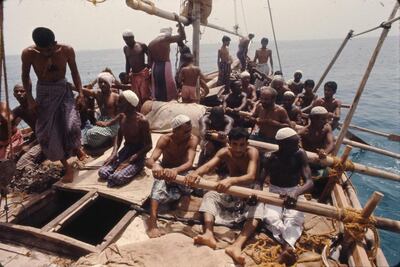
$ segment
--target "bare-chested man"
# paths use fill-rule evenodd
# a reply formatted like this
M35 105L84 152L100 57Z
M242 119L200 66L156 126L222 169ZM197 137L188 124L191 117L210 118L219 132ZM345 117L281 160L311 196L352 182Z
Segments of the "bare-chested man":
M205 114L200 120L199 125L202 138L202 144L201 142L202 149L201 153L199 157L199 161L198 165L200 166L213 157L218 150L226 146L227 142L227 136L230 130L232 129L234 121L230 116L224 114L224 111L222 107L212 107L209 114ZM213 138L212 133L216 133L218 136L217 138Z
M250 33L247 37L244 37L240 38L238 48L237 57L240 61L241 65L241 70L242 72L245 71L247 63L248 55L247 57L248 49L249 45L251 40L254 38L254 34Z
M287 82L289 90L290 89L297 97L297 95L302 93L304 87L304 83L301 80L303 73L301 70L296 70L294 73L293 79L291 79Z
M123 38L126 44L123 49L126 61L125 71L130 77L131 84L131 88L136 94L139 98L140 102L140 106L146 101L151 98L150 83L150 75L148 66L145 62L145 57L148 53L147 45L135 41L134 35L131 30L125 30L123 33ZM123 82L128 83L127 79Z
M269 86L276 90L277 94L276 100L276 104L281 105L283 104L283 96L285 92L290 91L289 88L286 87L285 81L281 75L275 75L272 80Z
M317 98L318 97L317 95L313 93L313 91L315 84L313 80L309 79L304 82L304 92L298 95L297 96L295 102L301 109L302 112L308 114L313 106L314 102Z
M325 108L321 106L317 106L312 109L309 116L310 124L299 131L299 136L300 134L303 149L313 152L317 153L320 157L324 158L333 151L334 147L334 139L331 126L327 123L328 117L328 112Z
M257 49L255 53L254 59L253 61L258 64L257 65L256 67L258 71L262 73L267 76L273 73L273 64L272 51L269 49L267 47L269 40L265 37L261 39L261 48ZM263 82L261 80L257 79L255 84L257 89L258 89L262 86ZM270 67L268 64L269 61Z
M151 150L152 146L149 123L145 117L136 110L139 103L139 99L134 92L127 90L121 93L118 100L118 109L120 113L114 117L114 119L103 123L106 127L118 122L120 126L119 133L115 139L113 151L110 156L105 162L104 166L100 168L98 173L100 178L106 180L108 187L122 186L130 182L144 168L146 153ZM118 151L123 139L125 140L124 146L118 153Z
M222 45L220 49L218 50L217 63L219 72L218 75L218 79L217 84L218 86L223 85L229 90L232 59L229 53L229 47L228 49L231 39L227 36L223 36L222 41Z
M75 103L72 91L65 78L67 64L69 67L76 90L79 92L79 103L83 98L81 81L75 59L75 53L73 48L69 46L57 43L53 32L47 28L40 27L33 30L32 37L35 44L23 50L22 55L22 77L23 87L26 89L29 109L33 112L37 112L38 118L36 125L36 136L46 157L53 161L60 160L65 168L65 172L62 182L73 182L73 170L67 159L78 151L81 147L80 138L81 135L79 115L75 107ZM37 96L36 102L32 95L32 87L30 77L30 70L32 66L37 76L38 80L36 88Z
M249 72L245 71L240 74L240 77L242 85L242 91L246 94L247 98L247 102L246 104L245 111L252 111L257 100L257 96L256 87L252 84L250 82L251 77Z
M172 133L166 134L160 137L155 148L146 163L147 167L152 170L153 175L155 179L151 193L151 198L150 217L147 222L147 233L150 238L159 237L165 233L157 227L157 216L159 204L164 204L179 200L184 197L189 200L191 192L191 188L173 183L174 180L178 174L185 175L192 167L196 152L196 148L199 142L199 138L192 134L192 126L190 118L185 115L178 115L172 119L171 124L173 129ZM162 161L158 162L161 155L162 155Z
M172 28L164 28L160 30L160 35L150 42L148 46L149 54L149 59L152 63L152 95L154 100L158 101L162 101L166 102L177 98L177 90L174 78L172 72L172 68L170 60L170 44L179 42L185 40L185 32L182 24L178 23L178 35L172 35Z
M332 128L332 129L336 129L338 125L340 119L341 105L341 101L339 100L334 98L335 93L336 95L337 89L337 83L333 81L329 81L325 83L324 88L324 97L322 98L318 98L318 99L314 101L314 107L317 106L322 106L329 112L328 117L330 121Z
M282 245L282 252L278 260L282 264L287 264L284 266L291 266L296 262L295 247L296 240L302 235L304 217L303 213L289 208L294 206L298 198L303 194L310 191L313 187L313 183L307 157L305 151L299 148L299 138L294 130L290 128L282 128L277 132L276 137L279 149L263 159L261 165L262 171L256 185L255 189L262 189L266 178L269 177L269 192L279 194L285 199L285 208L267 204L259 203L256 208L254 214L254 218L247 221L242 231L234 243L230 246L226 248L226 252L238 263L244 265L246 257L240 252L247 239L252 235L258 224L259 213L264 213L261 217L267 228L278 242ZM300 186L301 177L305 180L304 184Z
M248 146L248 141L249 133L243 128L233 128L229 133L229 146L224 148L220 149L212 159L185 177L185 181L188 185L192 185L199 181L203 176L213 170L221 163L226 164L229 172L229 176L225 178L220 178L216 187L217 192L213 191L209 191L204 196L199 211L204 213L204 234L194 237L194 243L208 246L213 249L217 247L217 242L214 236L213 229L214 223L237 223L243 221L247 218L252 218L255 214L254 210L256 206L249 206L244 199L224 194L232 185L237 185L247 187L252 187L257 175L259 153L256 148Z
M201 71L199 67L193 64L193 54L185 54L183 57L187 65L181 69L179 73L178 80L182 85L181 91L182 103L199 103L201 98L203 98L209 93L209 89L205 80L205 78ZM200 87L199 90L196 88ZM199 92L200 95L198 95L198 90Z
M118 112L117 108L119 95L112 91L112 85L114 78L109 72L103 72L98 75L97 82L100 90L90 90L83 87L83 94L86 96L95 98L98 106L100 110L100 116L97 120L96 125L87 124L82 131L82 144L91 148L95 148L100 147L113 138L118 134L118 130L119 126L118 123L113 124L105 127L107 121L113 120L115 116L117 116Z
M252 116L259 128L258 134L251 136L251 139L271 143L275 143L275 136L277 131L282 128L286 127L290 127L290 121L286 111L284 108L276 104L275 102L277 94L276 90L270 87L262 87L260 95L260 103L256 107L256 109Z
M294 106L295 99L295 95L294 93L290 91L286 91L284 94L283 99L283 106L287 113L291 123L291 126L294 130L296 127L296 125L303 125L302 113L300 109L300 108L295 105Z
M247 102L247 98L246 94L242 90L242 85L241 81L236 80L231 83L231 93L230 93L224 97L223 107L227 114L234 119L234 126L238 126L242 124L243 123L243 119L239 116L238 112L243 111L246 106Z

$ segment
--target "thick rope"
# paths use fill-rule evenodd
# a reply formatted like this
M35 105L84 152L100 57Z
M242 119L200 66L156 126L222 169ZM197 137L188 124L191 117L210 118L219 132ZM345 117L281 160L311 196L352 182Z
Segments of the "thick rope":
M387 29L391 27L392 23L400 19L400 15L399 17L397 17L385 22L383 22L379 25L375 27L370 29L357 34L353 34L352 37L353 38L357 36L365 34L378 29L382 28Z
M269 0L267 0L268 7L270 18L272 28L274 39L274 41L276 49L277 55L280 70L283 74L282 66L281 65L280 56L278 48L276 36L273 22L272 13Z

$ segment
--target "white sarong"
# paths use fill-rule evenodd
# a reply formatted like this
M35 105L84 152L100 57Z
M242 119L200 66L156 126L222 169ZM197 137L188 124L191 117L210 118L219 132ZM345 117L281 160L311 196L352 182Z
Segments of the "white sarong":
M282 207L266 204L265 203L264 210L264 220L266 223L266 228L272 233L276 240L283 244L285 240L290 246L294 248L296 242L302 234L303 229L304 217L304 213L296 210L290 209L282 209ZM281 194L285 194L297 189L297 185L296 187L284 188L272 185L270 185L269 190L272 193ZM299 199L304 199L304 196L299 196Z
M268 63L267 61L267 63L257 64L257 65L256 69L262 73L268 76L269 74L270 69ZM257 79L255 83L256 89L258 89L262 87L263 83L261 80Z

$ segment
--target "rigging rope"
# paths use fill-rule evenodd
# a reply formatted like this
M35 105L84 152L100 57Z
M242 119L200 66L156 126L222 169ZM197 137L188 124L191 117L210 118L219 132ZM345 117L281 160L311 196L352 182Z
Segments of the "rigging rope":
M354 34L351 36L352 38L363 34L368 33L375 30L382 28L390 28L391 26L391 24L400 19L400 15L399 17L391 19L391 20L384 22L383 21L380 25L370 29L357 34Z
M235 22L233 29L234 27L235 32L238 33L239 26L238 23L237 6L237 4L236 0L232 0L234 1L234 24Z
M274 26L273 22L272 13L270 5L270 1L268 0L267 1L268 7L270 18L272 28L274 39L277 55L280 71L283 73L283 72L281 64L279 52L277 42Z
M247 35L248 33L248 31L247 22L244 10L243 1L244 0L240 0L241 4L242 13L245 29Z

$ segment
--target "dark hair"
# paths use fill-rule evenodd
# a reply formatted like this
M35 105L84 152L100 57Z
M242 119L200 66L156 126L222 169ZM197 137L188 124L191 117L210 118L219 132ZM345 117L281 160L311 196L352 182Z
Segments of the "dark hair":
M304 87L314 87L315 85L315 84L314 80L310 79L306 79L308 80L305 80L304 85Z
M268 38L264 37L261 39L261 43L267 42L268 43L269 42Z
M337 83L333 81L329 81L325 83L324 88L328 88L332 89L335 94L337 90Z
M231 38L225 35L225 36L222 37L222 42L231 41Z
M249 35L248 33L248 38L252 39L253 38L256 36L252 33L250 33Z
M186 53L182 54L182 60L185 62L192 62L194 58L192 54L190 53Z
M274 72L274 75L283 75L282 71L278 70Z
M213 117L220 117L224 116L224 111L222 107L220 106L215 106L217 107L212 107L210 111L210 115Z
M51 45L55 43L55 36L53 32L49 29L44 27L38 27L32 31L32 38L36 46L43 48L49 47Z
M228 135L229 140L238 140L244 138L247 140L249 139L249 134L247 130L241 127L236 127L232 129L231 129Z

